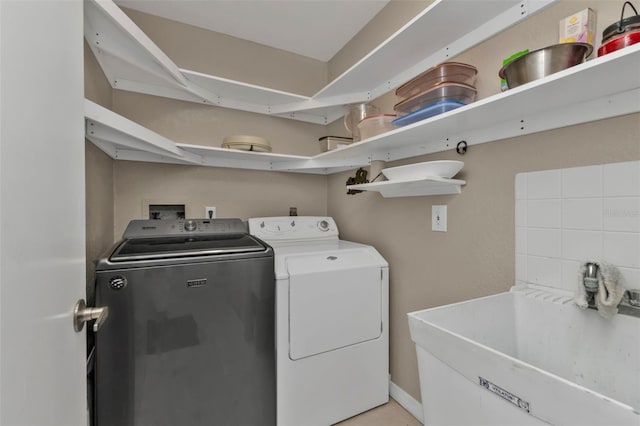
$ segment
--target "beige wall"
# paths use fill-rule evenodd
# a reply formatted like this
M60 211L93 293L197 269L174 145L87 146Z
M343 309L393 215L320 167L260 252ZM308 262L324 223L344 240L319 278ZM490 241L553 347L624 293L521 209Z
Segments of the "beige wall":
M359 32L338 52L334 55L328 63L328 74L329 82L333 80L369 53L381 43L403 26L435 0L392 0Z
M112 101L111 88L96 59L86 41L84 43L84 59L85 97L86 98L107 108L111 108Z
M239 217L244 219L257 216L287 215L290 207L297 207L300 215L326 215L326 176L268 172L236 169L170 165L122 161L115 163L115 239L120 238L128 222L133 219L148 218L148 202L163 204L186 204L186 216L191 217L204 217L204 206L216 206L218 217ZM318 137L325 135L326 127L297 121L270 117L263 115L114 90L112 108L116 112L177 142L219 147L225 135L247 134L265 137L269 140L275 152L310 155L319 153Z
M327 83L327 64L321 61L262 45L150 15L130 9L123 9L126 14L181 68L280 90L309 96L314 94Z
M234 169L174 165L166 165L121 161L115 164L116 211L115 222L115 233L120 237L130 219L149 218L142 209L149 203L186 204L186 217L204 217L204 206L216 206L218 217L237 217L244 219L251 217L289 215L289 207L297 207L299 215L325 215L327 203L326 194L326 176L238 170Z
M344 185L349 173L329 176L328 199L328 214L336 218L343 238L368 243L377 247L390 263L390 352L392 381L420 401L415 348L410 339L406 313L418 310L508 290L515 281L515 221L514 181L515 173L640 159L640 114L627 116L470 147L468 153L462 157L452 151L389 163L385 166L389 166L441 159L463 160L465 165L460 177L468 181L460 195L385 199L376 193L365 193L353 196L345 194ZM525 47L535 49L557 42L557 24L560 19L585 7L593 7L598 14L598 42L603 28L615 20L621 6L616 2L599 1L595 2L564 1L453 59L475 65L480 70L477 85L480 98L499 92L498 70L504 57ZM431 206L435 204L446 204L448 208L448 233L431 232ZM385 111L391 111L396 99L392 93L374 101Z
M289 119L272 117L265 115L151 96L116 90L113 94L112 110L176 142L220 147L225 136L241 134L260 136L269 140L274 152L303 155L313 155L320 152L318 138L325 135L326 130L324 126Z
M87 140L85 140L86 230L86 257L87 297L90 302L93 297L93 291L94 261L98 258L113 244L114 212L113 169L114 161ZM85 97L108 108L111 108L111 89L95 58L85 42Z

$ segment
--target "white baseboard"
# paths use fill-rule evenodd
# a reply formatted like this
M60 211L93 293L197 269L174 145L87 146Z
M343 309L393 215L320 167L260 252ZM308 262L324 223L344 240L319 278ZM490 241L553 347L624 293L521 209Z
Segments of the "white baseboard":
M423 412L422 404L410 395L397 385L391 381L389 381L389 392L390 396L412 415L422 423L424 423Z

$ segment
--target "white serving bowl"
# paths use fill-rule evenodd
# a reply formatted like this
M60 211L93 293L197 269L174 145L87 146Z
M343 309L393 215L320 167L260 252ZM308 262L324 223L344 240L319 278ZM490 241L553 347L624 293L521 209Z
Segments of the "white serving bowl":
M411 180L424 179L432 177L451 178L457 174L462 168L464 164L462 161L448 160L440 160L413 164L383 169L382 172L388 180Z

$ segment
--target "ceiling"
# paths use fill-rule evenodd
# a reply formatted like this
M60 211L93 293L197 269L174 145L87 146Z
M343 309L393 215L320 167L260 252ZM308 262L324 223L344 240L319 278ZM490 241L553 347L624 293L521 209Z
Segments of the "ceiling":
M118 5L154 15L251 41L327 62L387 4L390 0L114 0Z

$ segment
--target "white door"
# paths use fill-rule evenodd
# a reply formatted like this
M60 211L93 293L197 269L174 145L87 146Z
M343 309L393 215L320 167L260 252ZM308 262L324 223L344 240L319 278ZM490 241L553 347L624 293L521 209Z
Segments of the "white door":
M83 88L83 22L81 1L44 1L0 0L0 414L0 425L86 425L85 332L75 333L72 326L72 310L76 301L85 295L84 144Z

